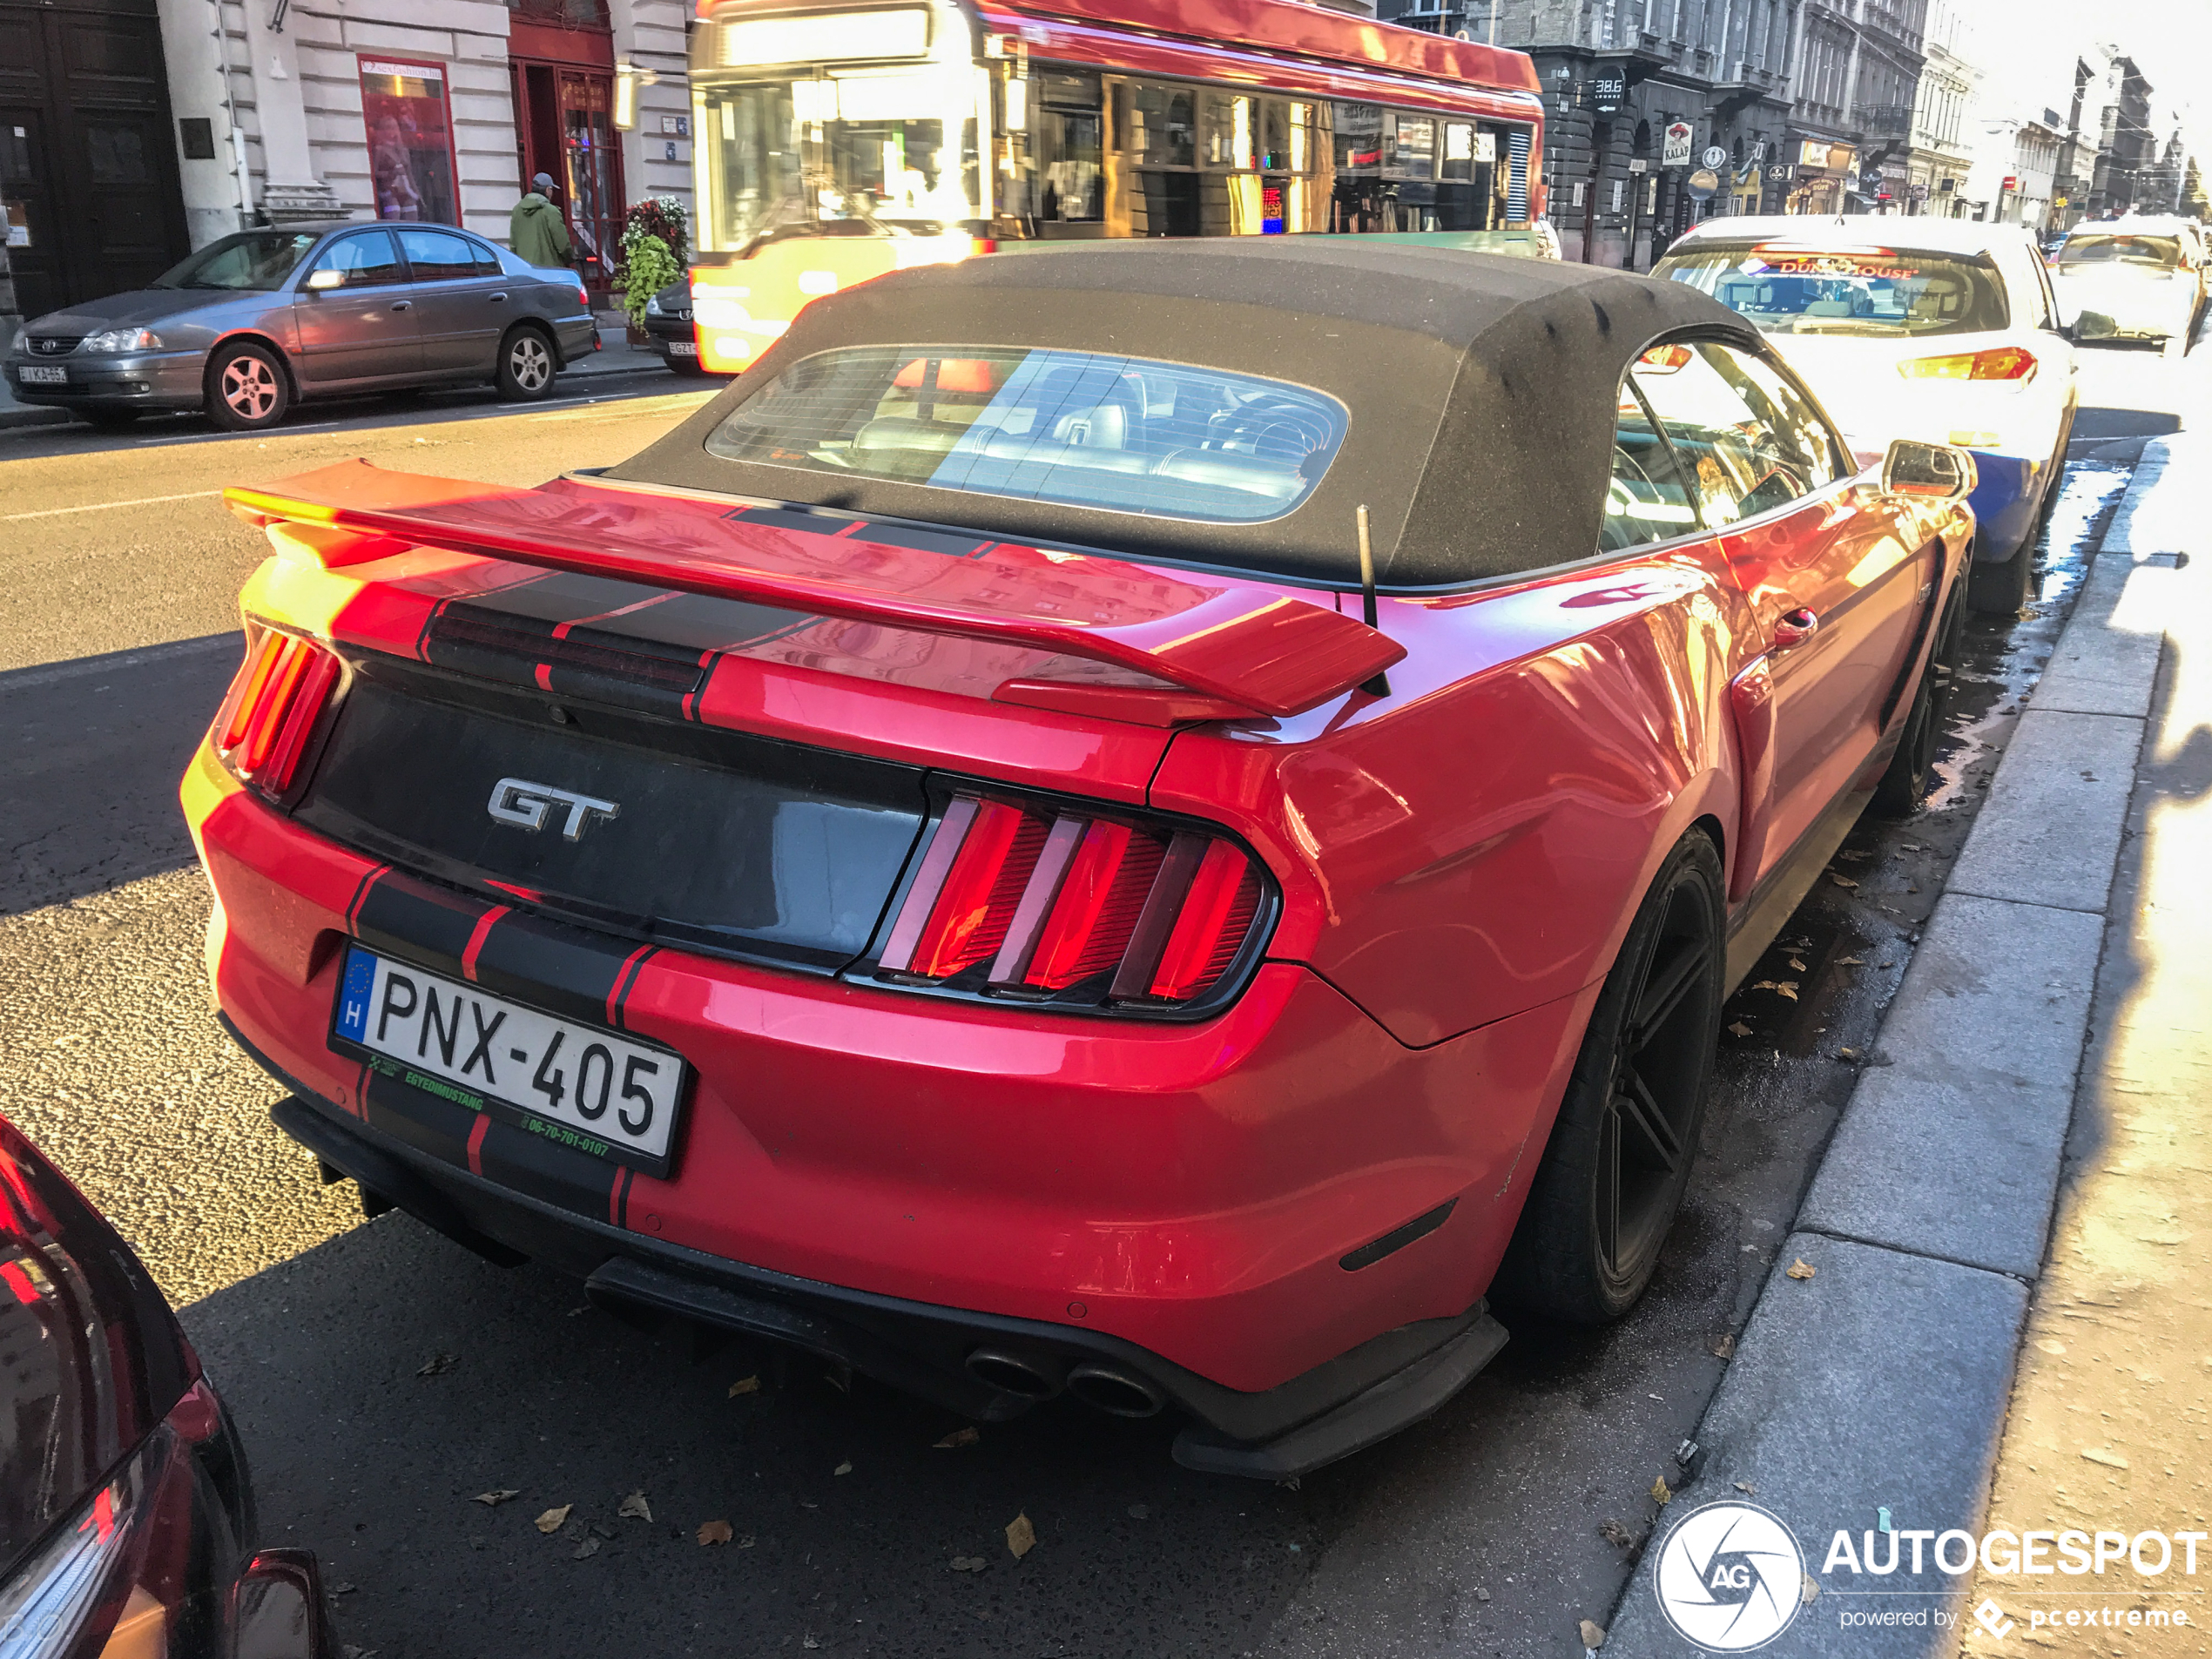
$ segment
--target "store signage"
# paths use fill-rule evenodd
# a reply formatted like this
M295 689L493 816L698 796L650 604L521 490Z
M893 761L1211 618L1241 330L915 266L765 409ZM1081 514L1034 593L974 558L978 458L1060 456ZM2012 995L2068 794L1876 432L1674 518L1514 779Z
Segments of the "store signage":
M1702 159L1703 166L1708 169L1717 170L1729 160L1729 153L1725 148L1716 144L1706 148L1703 153Z
M1687 166L1690 160L1693 130L1687 122L1676 122L1668 125L1663 132L1662 165L1667 167Z
M1800 144L1797 165L1804 167L1844 172L1851 170L1856 163L1855 146L1832 144L1821 140L1806 140Z

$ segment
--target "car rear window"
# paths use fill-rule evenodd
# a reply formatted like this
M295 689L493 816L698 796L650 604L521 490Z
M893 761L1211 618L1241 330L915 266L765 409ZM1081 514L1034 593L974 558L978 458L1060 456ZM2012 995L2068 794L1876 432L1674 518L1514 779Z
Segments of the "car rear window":
M2074 233L2069 236L2060 250L2059 263L2061 267L2103 264L2125 264L2165 268L2177 268L2182 258L2179 239L2170 236Z
M1834 250L1782 241L1703 242L1663 258L1652 274L1687 284L1719 300L1769 334L1914 336L2003 330L2009 326L2009 313L2000 278L1990 264L1980 259L1871 246Z
M1344 437L1347 413L1337 400L1300 387L1225 371L1098 353L986 346L846 347L797 361L738 406L705 441L708 453L728 460L1194 522L1253 523L1292 510L1320 481Z

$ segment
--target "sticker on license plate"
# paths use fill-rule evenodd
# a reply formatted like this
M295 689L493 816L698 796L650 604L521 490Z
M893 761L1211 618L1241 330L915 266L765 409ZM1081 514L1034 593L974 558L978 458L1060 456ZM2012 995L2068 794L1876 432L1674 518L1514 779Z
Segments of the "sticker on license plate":
M671 356L696 357L698 354L698 348L695 341L671 341L667 345Z
M59 366L24 365L18 369L20 381L28 384L65 384L69 381L66 368Z
M333 1035L370 1053L377 1068L426 1091L474 1109L520 1119L521 1126L591 1155L665 1173L687 1069L678 1056L600 1028L569 1021L354 946L350 947L334 1015Z

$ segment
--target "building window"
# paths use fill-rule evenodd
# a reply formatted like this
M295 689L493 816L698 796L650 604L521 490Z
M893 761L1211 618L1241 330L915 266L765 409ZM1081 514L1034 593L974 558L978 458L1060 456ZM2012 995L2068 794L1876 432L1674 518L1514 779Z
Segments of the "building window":
M456 175L444 64L364 57L357 58L375 212L379 219L458 224Z

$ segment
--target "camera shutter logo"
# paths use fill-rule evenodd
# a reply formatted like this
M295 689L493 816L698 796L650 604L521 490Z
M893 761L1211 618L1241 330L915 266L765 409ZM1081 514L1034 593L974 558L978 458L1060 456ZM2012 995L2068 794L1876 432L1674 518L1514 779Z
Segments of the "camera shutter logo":
M1694 1510L1677 1523L1660 1548L1654 1587L1662 1614L1677 1634L1703 1650L1723 1653L1748 1652L1770 1642L1788 1628L1801 1608L1804 1567L1803 1554L1790 1530L1779 1519L1761 1507L1738 1502L1716 1502Z

